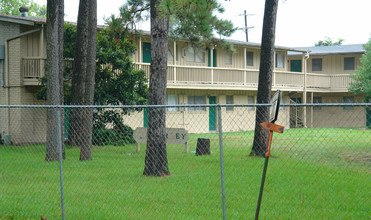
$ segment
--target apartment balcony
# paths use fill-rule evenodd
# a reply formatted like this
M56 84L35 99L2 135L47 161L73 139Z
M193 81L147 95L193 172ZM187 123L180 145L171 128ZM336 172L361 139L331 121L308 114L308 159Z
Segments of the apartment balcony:
M23 85L26 86L39 86L41 85L40 80L44 75L45 77L45 70L46 58L36 57L26 57L22 59L21 70L21 71L23 78ZM73 62L73 60L69 59L65 59L64 62L64 68L72 68Z
M21 68L23 79L23 85L28 86L34 86L41 85L39 79L45 75L45 66L46 60L45 58L35 57L27 57L22 59L22 68Z
M258 79L259 69L243 69L233 68L188 66L172 65L168 65L167 88L190 89L209 89L242 90L257 90L258 84ZM304 91L304 85L306 85L306 92L347 92L349 84L351 81L349 74L339 74L335 75L297 72L283 71L274 71L272 85L274 89L279 89L283 91ZM146 74L149 79L150 68L150 64L146 63L135 63L135 69L143 69L146 73Z
M259 69L244 69L234 68L212 67L192 66L168 65L168 88L187 89L203 89L226 90L257 90ZM279 89L283 91L304 91L304 84L307 92L348 92L348 86L351 81L349 74L338 74L334 75L284 71L274 71L273 76L273 89ZM46 59L38 57L22 58L22 65L23 85L28 86L34 86L41 85L39 79L45 75L45 67ZM135 68L144 70L148 78L150 73L150 64L146 63L136 63ZM73 60L64 60L65 67L72 68Z

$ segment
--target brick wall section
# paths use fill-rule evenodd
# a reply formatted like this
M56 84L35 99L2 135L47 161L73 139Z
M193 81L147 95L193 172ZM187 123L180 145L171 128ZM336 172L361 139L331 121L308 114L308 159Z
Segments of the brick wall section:
M17 39L10 41L8 45L9 49L9 54L8 52L9 58L9 65L8 69L9 73L8 75L9 79L9 86L21 86L23 82L21 75L21 40L22 39L18 38Z
M0 36L0 43L1 45L5 44L5 40L12 37L17 36L19 33L20 35L20 25L18 24L6 22L0 21L0 31L1 29Z

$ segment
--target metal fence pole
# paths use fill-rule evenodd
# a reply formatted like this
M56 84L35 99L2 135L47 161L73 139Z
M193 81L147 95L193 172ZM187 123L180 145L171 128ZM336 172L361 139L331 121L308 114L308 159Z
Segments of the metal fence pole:
M57 108L57 130L59 154L59 160L60 178L61 196L61 202L62 216L62 220L66 219L65 218L64 205L64 198L63 181L63 177L62 158L62 140L61 142L62 137L61 133L62 133L61 129L61 125L60 108Z
M222 127L221 108L220 104L218 107L218 117L219 133L219 137L220 153L220 157L221 175L221 179L222 197L223 217L224 220L226 220L226 208L225 195L225 191L224 172L224 166L223 147L223 142Z

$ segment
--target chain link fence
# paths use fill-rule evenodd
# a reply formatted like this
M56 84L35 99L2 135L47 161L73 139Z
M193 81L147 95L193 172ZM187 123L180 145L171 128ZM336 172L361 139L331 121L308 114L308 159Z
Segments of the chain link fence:
M256 111L268 105L185 105L181 106L153 106L152 115L162 111L166 117L166 147L156 153L146 148L147 132L154 120L148 114L148 106L39 106L0 106L1 143L0 148L0 219L158 219L254 219L265 158L251 155L253 148L266 146L253 145ZM276 123L285 127L283 134L274 133L272 143L271 154L260 211L260 219L368 219L371 202L370 169L371 157L371 123L370 104L324 104L302 105L282 105ZM143 175L148 158L167 167L170 174L162 177ZM161 134L154 132L149 136L160 146ZM85 119L90 120L91 127L86 127ZM155 126L161 124L164 120L157 120ZM50 148L53 156L48 158ZM157 156L145 157L151 153ZM48 120L48 113L53 119ZM156 157L162 154L166 157Z

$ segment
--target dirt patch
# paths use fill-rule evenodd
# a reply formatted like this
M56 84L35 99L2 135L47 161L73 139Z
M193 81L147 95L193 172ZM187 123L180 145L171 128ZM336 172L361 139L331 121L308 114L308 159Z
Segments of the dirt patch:
M349 154L345 154L341 156L343 160L347 161L363 163L367 164L371 164L371 155L366 155L368 154L364 155L360 154L360 155Z

